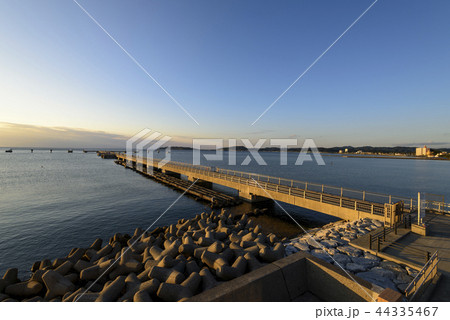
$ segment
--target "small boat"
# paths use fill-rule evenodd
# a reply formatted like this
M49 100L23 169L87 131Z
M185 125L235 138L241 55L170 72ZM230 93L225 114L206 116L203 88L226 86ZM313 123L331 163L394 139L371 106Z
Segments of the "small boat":
M13 149L7 149L9 150L5 150L5 152L10 153L14 152L11 150Z
M73 151L74 150L70 149L69 148L68 153L73 153Z

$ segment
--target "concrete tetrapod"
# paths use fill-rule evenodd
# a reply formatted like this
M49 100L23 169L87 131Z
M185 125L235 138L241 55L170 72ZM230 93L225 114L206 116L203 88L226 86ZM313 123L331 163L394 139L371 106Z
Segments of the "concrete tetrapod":
M281 243L277 243L272 250L270 247L268 247L264 248L259 251L259 254L262 259L267 262L273 262L282 258L285 256L285 249L283 244Z
M199 288L202 281L202 277L196 272L192 272L187 279L181 283L181 285L189 289L192 294L193 295L197 293Z
M122 290L125 286L125 276L120 276L115 279L115 280L108 284L106 284L95 301L98 302L109 302L116 301L119 297Z
M184 281L185 280L185 276L181 273L175 270L171 269L154 266L155 267L151 267L148 276L150 279L154 278L159 280L161 282L166 282L172 284L178 284Z
M192 292L186 287L179 284L163 283L162 282L157 292L157 296L164 301L171 302L175 302L185 298L188 298L192 296Z
M74 265L71 261L67 261L63 263L55 269L54 270L64 276L65 275L71 270Z
M209 270L210 269L204 268L199 272L199 274L202 278L202 291L205 291L214 287L218 284L214 277Z
M90 292L86 292L88 293L81 293L75 296L74 301L81 302L96 302L100 294L98 293Z
M97 239L87 248L73 248L67 257L54 259L53 262L47 259L34 263L30 279L22 283L17 278L17 270L10 271L0 282L0 299L10 301L15 299L35 301L40 301L45 297L45 301L148 301L161 299L167 301L179 301L209 289L217 285L217 280L228 281L264 265L263 261L273 261L285 255L275 235L263 235L260 227L255 225L247 216L237 217L223 212L197 215L194 219L183 219L167 227L159 227L150 232L144 232L138 228L132 237L126 234L116 233L103 248L101 239ZM19 283L7 289L9 294L2 294L7 286Z
M11 296L17 297L24 298L32 297L36 295L43 289L43 285L39 282L31 280L25 282L21 282L9 285L5 290L5 293Z
M68 292L75 290L75 285L71 282L65 278L58 272L52 270L48 270L42 277L42 279L47 289L47 291L44 297L47 301L59 296L61 297Z
M133 298L133 302L151 302L153 301L150 296L150 294L146 291L142 290L137 292L136 292Z
M111 259L97 264L91 267L84 269L80 272L80 279L83 280L95 280L102 275L106 276L108 273L112 272L117 264L113 259Z
M124 275L132 273L137 273L141 272L144 268L144 265L140 262L133 259L131 251L126 249L127 248L123 248L120 256L120 260L116 265L109 275L109 279L114 279L120 275Z
M3 292L6 287L12 284L19 282L19 279L17 278L18 274L18 269L16 268L9 268L11 269L7 269L2 279L0 279L0 293Z
M140 282L138 278L132 273L125 278L126 288L126 293L117 301L125 301L130 300L128 301L134 300L135 294L140 291L150 295L154 294L157 290L160 284L160 282L156 279L152 279L144 282Z

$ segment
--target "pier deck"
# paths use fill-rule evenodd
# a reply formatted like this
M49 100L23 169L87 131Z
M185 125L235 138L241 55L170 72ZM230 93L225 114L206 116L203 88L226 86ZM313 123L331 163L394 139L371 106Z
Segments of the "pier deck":
M382 258L412 267L418 270L422 268L429 255L437 251L439 259L438 270L441 274L438 285L433 291L430 301L448 301L450 298L450 216L441 214L427 213L427 235L423 236L412 232L410 228L399 227L396 234L390 232L386 237L378 251L374 243L371 250L369 247L369 239L371 234L379 234L381 228L352 241L349 245L370 252Z
M243 172L177 162L172 161L165 163L163 167L159 168L159 160L149 160L120 153L116 155L118 160L139 171L145 171L149 166L154 170L175 175L187 175L189 182L198 179L202 182L218 184L237 190L241 198L250 202L270 199L290 204L337 217L342 219L353 220L364 218L376 219L384 222L389 225L393 223L398 216L403 214L403 211L411 210L413 200L385 195L355 190L334 187L287 179L272 177L264 175Z
M430 301L449 301L450 297L450 215L435 215L435 217L428 222L427 231L427 236L423 236L413 233L409 233L398 241L399 244L405 247L413 247L432 252L438 251L439 260L438 271L442 273L441 278L431 297ZM394 255L406 260L413 262L424 262L416 257L411 255L406 251L389 248L384 251L390 255ZM427 216L431 215L428 212Z

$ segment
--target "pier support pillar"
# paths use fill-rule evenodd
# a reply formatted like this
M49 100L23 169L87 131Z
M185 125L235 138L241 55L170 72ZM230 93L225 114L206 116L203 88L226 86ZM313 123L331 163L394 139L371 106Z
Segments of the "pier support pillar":
M147 169L148 167L147 172L154 172L163 173L162 169L161 169L157 167L152 167L150 164L149 166L148 164Z
M196 185L211 189L213 188L212 183L212 182L207 181L199 179L198 178L198 181L196 177L192 176L187 176L188 180L188 181L192 182L196 181L197 180L196 184Z
M271 201L271 199L269 198L264 197L241 191L239 191L239 197L244 200L248 202L258 202L267 201Z
M163 169L161 169L162 173L163 173L170 176L175 177L180 179L181 178L181 174L179 173L174 172Z

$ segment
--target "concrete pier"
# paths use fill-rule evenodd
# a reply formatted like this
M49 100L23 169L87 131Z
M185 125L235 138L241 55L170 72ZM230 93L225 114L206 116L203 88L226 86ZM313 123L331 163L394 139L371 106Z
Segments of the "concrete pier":
M189 181L199 180L202 185L210 187L213 183L237 190L241 198L251 202L260 201L271 199L323 213L347 220L354 220L364 218L376 219L383 222L387 225L392 225L403 218L404 214L414 210L412 199L397 200L399 197L375 194L384 202L370 201L368 192L326 186L322 185L318 190L317 185L304 182L256 174L222 169L171 161L164 164L163 170L169 173L187 176ZM122 162L130 163L133 168L140 166L158 168L160 160L147 160L119 153L115 156ZM360 198L353 197L346 194L359 194ZM329 188L340 191L334 193L328 192ZM310 189L315 186L315 190Z

